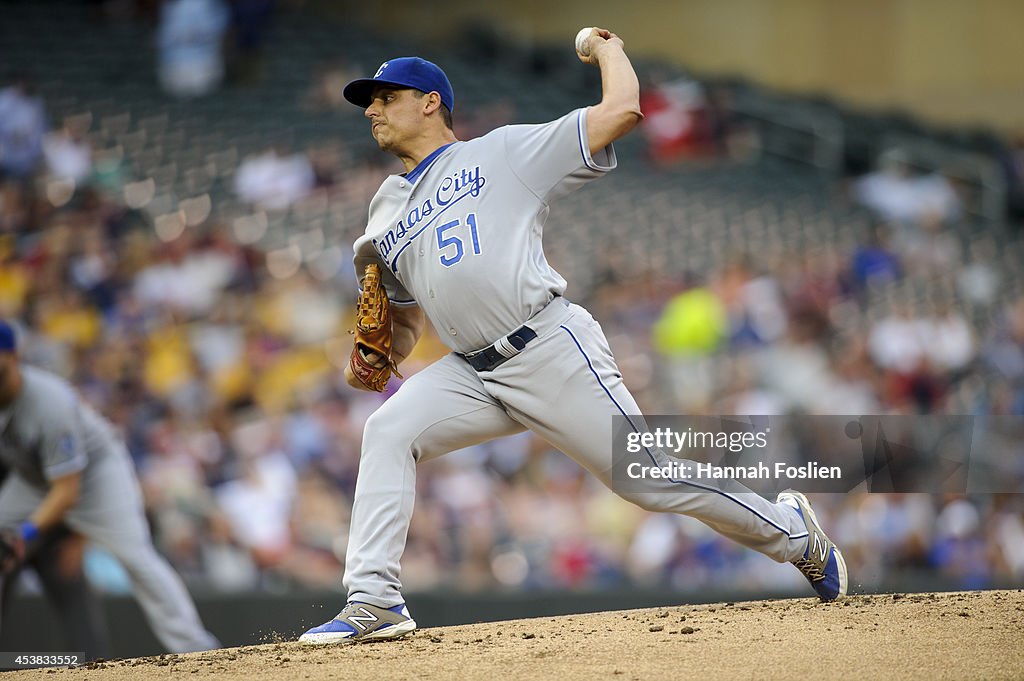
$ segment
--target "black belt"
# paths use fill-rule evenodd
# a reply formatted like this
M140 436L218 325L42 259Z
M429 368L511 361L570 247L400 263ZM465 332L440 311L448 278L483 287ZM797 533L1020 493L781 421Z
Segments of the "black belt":
M476 352L461 355L473 368L479 372L491 371L521 352L529 342L537 338L537 332L525 325L501 339L493 345Z

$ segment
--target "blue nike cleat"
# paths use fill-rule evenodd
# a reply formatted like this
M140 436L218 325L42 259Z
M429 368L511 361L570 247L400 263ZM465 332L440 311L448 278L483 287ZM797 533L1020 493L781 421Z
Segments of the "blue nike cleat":
M816 516L807 499L803 494L792 490L785 490L778 495L776 502L787 504L797 510L806 526L808 534L808 543L803 558L792 562L809 581L821 600L827 602L846 595L848 587L848 575L845 560L840 551L824 532L818 523Z
M404 603L387 609L360 602L349 602L335 618L306 632L299 638L299 642L307 644L330 644L348 642L356 642L397 638L414 631L417 627Z

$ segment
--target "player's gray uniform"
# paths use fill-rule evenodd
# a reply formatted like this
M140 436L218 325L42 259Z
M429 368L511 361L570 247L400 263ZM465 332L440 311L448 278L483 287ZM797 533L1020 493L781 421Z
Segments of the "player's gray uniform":
M546 263L540 239L551 201L614 169L617 160L611 145L592 158L587 141L585 108L547 124L502 127L476 140L453 143L405 177L389 176L371 202L367 230L354 244L357 272L371 259L382 260L389 297L395 304L417 302L453 352L409 379L366 423L350 531L345 579L350 599L388 608L401 602L399 568L413 507L416 463L463 447L530 429L611 486L613 415L639 415L640 411L621 378L601 328L586 310L561 298L566 281ZM667 480L651 480L645 492L622 494L644 508L691 515L738 542L784 562L801 558L808 540L805 525L791 507L773 503L736 485L731 492L714 492ZM525 323L538 334L521 352L492 371L477 372L461 355L498 343L512 356L516 349L499 341Z
M62 519L70 528L111 552L127 570L135 595L156 636L170 652L186 652L220 647L216 638L203 627L190 596L177 574L154 548L144 514L142 497L129 455L109 424L87 405L81 402L71 386L59 377L36 368L22 365L23 388L13 403L0 411L0 458L11 470L0 491L0 526L13 526L25 520L41 504L51 480L78 472L82 474L79 499Z

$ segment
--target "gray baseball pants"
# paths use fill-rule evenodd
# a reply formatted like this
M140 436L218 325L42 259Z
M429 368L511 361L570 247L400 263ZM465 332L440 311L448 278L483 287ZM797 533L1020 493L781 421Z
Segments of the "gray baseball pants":
M124 567L130 579L134 595L156 637L168 651L177 653L207 650L220 647L218 640L203 626L190 595L178 575L154 547L144 513L141 493L127 452L122 450L90 464L84 472L79 500L65 516L64 521L68 527L110 552ZM46 494L12 471L0 489L0 526L13 526L28 518Z
M584 308L558 298L527 323L539 335L519 354L490 372L477 372L461 357L452 353L412 377L366 421L353 508L344 580L349 599L389 608L401 603L400 566L414 505L416 465L449 452L528 429L576 461L619 495L647 510L673 512L694 517L725 536L783 563L801 558L808 542L806 527L793 507L774 503L733 482L718 491L669 480L649 480L642 490L626 492L612 485L613 415L639 416L639 408L623 382L600 326Z

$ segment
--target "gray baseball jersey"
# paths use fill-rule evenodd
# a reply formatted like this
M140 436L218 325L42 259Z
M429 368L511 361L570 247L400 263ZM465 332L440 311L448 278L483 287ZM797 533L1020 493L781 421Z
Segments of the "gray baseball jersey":
M133 465L124 446L109 423L80 399L70 384L59 377L31 366L21 365L23 385L16 399L0 412L0 459L11 471L0 488L0 526L12 526L27 519L44 499L51 481L75 473L82 473L78 499L62 519L71 529L106 549L123 565L132 583L133 592L157 637L170 652L187 652L220 647L216 638L203 627L190 596L177 574L153 546Z
M352 515L344 579L350 600L388 608L401 603L400 563L414 506L416 464L461 448L528 429L568 455L612 488L613 416L627 416L634 428L644 428L639 408L624 384L600 326L586 310L561 298L566 283L544 258L541 240L551 201L616 167L612 146L592 157L587 140L587 110L581 109L548 124L503 127L473 141L452 143L437 150L406 175L388 177L371 203L367 231L354 245L357 272L372 258L383 262L389 298L397 305L418 303L449 346L459 354L494 345L508 360L492 369L478 372L461 355L452 353L413 376L366 421ZM732 539L780 561L798 560L806 549L808 533L798 513L784 504L772 503L738 484L718 487L657 478L645 490L613 490L643 508L691 515ZM537 336L520 352L508 351L508 335L526 323ZM658 464L673 460L658 450L647 451Z
M57 376L30 366L22 365L23 387L17 399L0 412L0 460L30 483L44 490L53 479L84 470L117 451L117 440L109 424L87 405L81 402L72 387Z
M484 347L517 328L565 290L566 282L546 261L542 246L543 229L551 201L606 173L617 165L612 146L593 157L586 143L586 109L580 109L548 124L505 126L472 141L456 142L435 151L406 176L390 175L371 202L366 233L354 245L356 272L363 272L367 260L379 257L385 266L384 283L393 304L417 302L451 349L465 353Z

